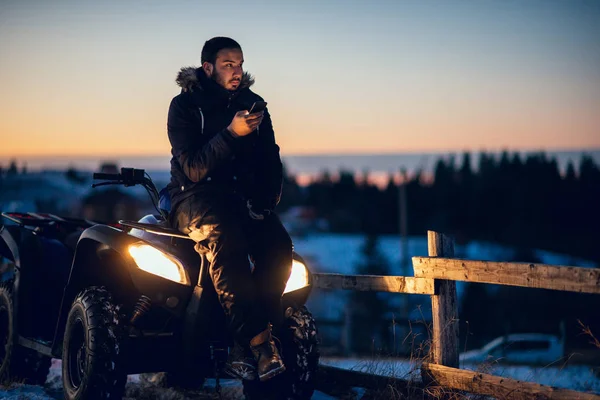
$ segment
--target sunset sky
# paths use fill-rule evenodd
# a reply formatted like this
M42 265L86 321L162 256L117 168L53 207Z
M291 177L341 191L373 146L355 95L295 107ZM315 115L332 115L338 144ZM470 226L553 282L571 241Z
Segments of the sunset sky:
M180 92L173 79L181 66L199 65L202 44L212 36L233 36L243 46L246 69L256 76L255 90L267 100L283 155L318 153L371 153L513 149L579 149L600 148L600 1L561 0L493 1L344 1L340 0L278 1L57 1L0 0L0 157L50 156L165 155L171 151L166 132L166 117L170 99Z

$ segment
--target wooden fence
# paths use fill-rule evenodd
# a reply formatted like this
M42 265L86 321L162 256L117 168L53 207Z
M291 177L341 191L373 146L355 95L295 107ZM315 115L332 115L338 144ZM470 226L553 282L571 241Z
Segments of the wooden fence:
M520 263L491 262L454 259L454 242L447 236L436 232L428 231L428 257L413 257L414 277L389 276L346 275L318 273L313 275L315 288L328 289L340 289L430 295L432 304L432 340L428 362L421 364L422 387L446 389L491 396L502 399L563 399L600 400L599 395L558 388L459 369L458 317L456 281L496 284L585 293L600 294L600 269ZM354 386L364 386L370 389L396 383L398 388L406 386L406 382L398 379L322 366L320 374L326 378L318 380L329 384L333 381L352 381Z

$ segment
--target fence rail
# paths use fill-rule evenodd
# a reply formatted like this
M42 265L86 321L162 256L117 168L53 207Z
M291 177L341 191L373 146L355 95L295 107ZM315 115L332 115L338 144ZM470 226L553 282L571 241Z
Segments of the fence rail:
M478 261L431 257L413 257L413 264L415 277L449 280L517 286L533 288L542 288L563 291L600 294L600 269L565 266L558 266L539 264Z
M456 289L456 281L496 284L584 293L600 294L600 269L536 264L462 260L454 258L454 243L448 236L436 232L428 231L428 257L413 257L414 277L328 274L314 274L314 284L317 289L341 289L363 291L376 291L411 294L430 294L432 303L432 340L429 357L430 363L421 364L421 375L423 384L453 390L459 390L506 399L563 399L600 400L600 395L563 389L470 371L458 369L458 315ZM366 376L364 372L342 371L323 366L322 374L342 380L352 381L352 385L370 387L391 378Z
M559 388L528 382L500 377L478 372L453 368L441 365L425 363L421 366L423 374L428 380L446 388L464 391L497 397L508 400L533 399L581 400L600 400L600 396L594 394Z
M339 289L361 291L372 291L398 293L413 294L434 294L434 279L412 277L394 276L356 275L346 275L326 273L317 273L313 275L313 283L314 287L322 289Z

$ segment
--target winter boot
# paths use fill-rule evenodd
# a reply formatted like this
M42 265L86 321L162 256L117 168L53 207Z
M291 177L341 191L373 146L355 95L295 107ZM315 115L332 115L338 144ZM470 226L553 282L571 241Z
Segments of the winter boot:
M235 342L234 346L231 350L224 368L226 373L233 377L245 380L255 380L258 378L257 369L257 363L253 353L247 346L243 346L236 341Z
M250 342L250 348L257 362L258 376L261 381L265 381L285 371L285 366L271 335L272 326L269 324L268 328L254 337Z

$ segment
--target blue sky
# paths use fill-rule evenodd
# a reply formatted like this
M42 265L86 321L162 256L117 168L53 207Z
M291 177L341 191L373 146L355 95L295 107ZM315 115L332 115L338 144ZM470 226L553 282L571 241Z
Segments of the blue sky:
M108 1L0 1L0 6L0 129L0 156L47 155L163 155L170 150L165 128L168 103L179 92L173 80L180 66L197 65L204 40L217 35L233 36L243 46L247 69L256 76L255 90L267 99L283 154L395 152L496 149L552 149L600 147L600 1L304 1L300 2Z

